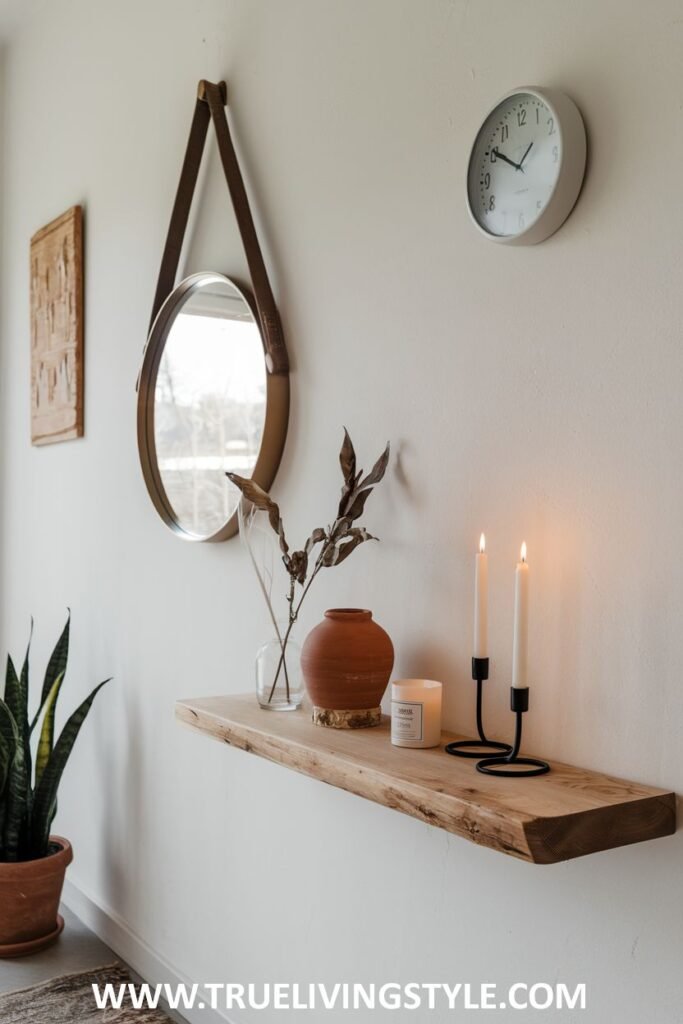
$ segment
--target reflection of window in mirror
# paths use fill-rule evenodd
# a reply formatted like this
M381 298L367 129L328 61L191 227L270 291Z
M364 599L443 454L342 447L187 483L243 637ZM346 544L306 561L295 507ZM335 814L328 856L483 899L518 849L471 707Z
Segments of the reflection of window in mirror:
M162 483L180 525L191 533L204 535L219 530L236 509L239 495L224 475L229 470L250 477L259 453L264 428L266 399L266 370L260 332L243 297L228 284L213 283L192 293L172 324L159 367L155 392L155 444Z

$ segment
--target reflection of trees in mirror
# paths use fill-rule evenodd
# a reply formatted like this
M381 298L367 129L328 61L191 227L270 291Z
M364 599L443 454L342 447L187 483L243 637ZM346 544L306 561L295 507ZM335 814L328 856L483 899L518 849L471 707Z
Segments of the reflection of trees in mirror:
M246 544L269 610L281 652L270 692L271 701L275 691L284 667L286 693L289 698L289 682L285 657L287 644L304 600L315 578L322 569L341 564L356 548L366 541L378 539L367 532L366 528L354 524L363 514L366 502L373 489L384 478L390 455L389 443L367 476L357 469L355 449L346 428L339 458L344 481L335 520L330 526L314 529L302 549L291 552L287 541L279 507L258 484L233 472L228 472L227 476L241 492L245 500L240 506L240 532ZM282 561L289 576L287 625L284 632L279 628L272 597L273 571L258 553L255 532L256 516L259 511L266 512L271 529L277 537Z
M210 535L220 529L235 512L237 501L234 490L227 485L226 470L250 475L257 461L264 429L266 398L266 372L260 333L254 321L185 312L175 318L160 363L156 381L154 413L155 442L160 476L177 521L183 528L197 535Z

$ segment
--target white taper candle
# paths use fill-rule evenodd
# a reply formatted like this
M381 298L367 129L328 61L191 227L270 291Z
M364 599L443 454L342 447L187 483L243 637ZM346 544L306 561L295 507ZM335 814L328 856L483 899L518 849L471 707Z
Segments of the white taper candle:
M480 539L479 551L476 556L475 571L475 592L474 625L473 656L482 659L488 657L488 571L487 556L485 552L485 537L482 532Z
M528 615L529 593L529 567L526 559L527 555L526 544L522 543L520 562L517 563L515 574L515 603L513 653L512 684L513 688L526 688L528 684Z

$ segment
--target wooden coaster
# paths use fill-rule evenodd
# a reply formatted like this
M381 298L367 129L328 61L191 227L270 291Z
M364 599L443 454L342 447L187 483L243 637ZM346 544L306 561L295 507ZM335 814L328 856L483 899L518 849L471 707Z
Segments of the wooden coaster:
M312 719L314 724L335 729L356 729L373 727L381 724L382 716L381 707L366 709L338 710L320 708L314 706L312 710Z

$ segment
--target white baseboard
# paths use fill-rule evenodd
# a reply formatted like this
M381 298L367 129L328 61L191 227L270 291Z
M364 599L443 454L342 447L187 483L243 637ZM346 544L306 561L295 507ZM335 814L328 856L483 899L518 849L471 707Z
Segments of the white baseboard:
M180 984L191 986L192 982L179 970L151 948L146 942L133 932L123 919L109 907L103 906L67 877L65 881L62 899L68 908L143 979L153 984L167 983L173 986ZM178 1019L185 1020L191 1024L236 1024L232 1020L218 1010L211 1009L208 994L205 1009L182 1010L182 1018L177 1011L167 1011Z

